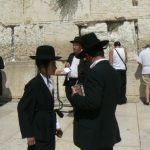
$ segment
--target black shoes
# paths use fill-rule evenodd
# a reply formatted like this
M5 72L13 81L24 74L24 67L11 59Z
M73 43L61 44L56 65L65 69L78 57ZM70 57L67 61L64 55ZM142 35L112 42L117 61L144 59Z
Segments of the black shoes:
M144 101L143 102L144 105L149 105L150 103L150 102Z

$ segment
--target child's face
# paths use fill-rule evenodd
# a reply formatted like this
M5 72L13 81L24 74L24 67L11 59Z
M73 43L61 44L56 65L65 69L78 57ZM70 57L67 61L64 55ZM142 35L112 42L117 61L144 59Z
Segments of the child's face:
M56 62L54 61L50 61L48 66L47 71L48 76L53 75L54 75L57 68L56 66Z

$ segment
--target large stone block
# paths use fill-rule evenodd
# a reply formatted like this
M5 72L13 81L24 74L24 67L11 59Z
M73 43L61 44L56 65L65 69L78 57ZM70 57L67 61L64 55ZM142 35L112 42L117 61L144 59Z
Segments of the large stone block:
M14 36L15 40L14 39L15 51L15 60L19 61L28 60L30 55L34 55L37 47L40 45L46 44L51 45L55 48L56 52L56 54L61 56L64 57L68 57L69 53L72 52L72 45L70 42L70 40L74 39L75 36L78 35L78 30L77 26L73 25L72 23L64 22L56 22L52 23L39 24L31 25L23 25L16 27L15 28Z
M146 44L150 44L150 37L149 39L150 35L150 24L149 26L150 22L150 18L148 19L138 19L138 26L139 30L138 34L139 42L138 40L139 44L139 48L141 48L145 46Z
M2 84L3 86L3 93L2 97L8 99L14 99L19 98L22 96L24 89L25 84L37 74L37 70L34 61L29 61L27 62L7 62L5 68L2 72L2 76L3 80ZM55 98L57 98L58 95L60 98L64 98L65 97L65 93L63 84L65 76L52 76L52 77L54 80ZM57 61L57 65L59 69L62 68L64 68L64 65L65 61ZM59 90L57 96L57 89Z
M3 26L0 25L0 54L3 58L5 60L11 60L13 55L12 52L11 41L12 43L11 39L12 41L11 32L11 28Z
M36 47L41 44L40 40L41 38L39 27L38 25L21 25L14 28L14 43L15 59L16 61L20 61L29 60L29 56L35 53Z
M91 32L95 32L97 36L100 40L106 40L106 39L110 41L110 47L111 49L115 41L120 41L123 46L127 48L128 54L128 59L131 60L135 60L137 53L138 46L137 43L137 35L135 27L135 22L133 21L127 21L111 22L112 21L105 23L98 23L94 22L91 24L89 23L86 28L82 28L81 31L82 34L86 34ZM105 50L106 54L108 55L108 50Z
M2 73L3 81L3 97L6 98L11 98L15 99L16 98L20 98L22 96L24 89L25 84L33 77L34 77L36 73L36 69L34 63L32 62L7 62L5 68Z
M3 22L5 24L18 24L22 22L23 20L23 1L21 0L0 0L0 11L1 13L0 18L0 22Z

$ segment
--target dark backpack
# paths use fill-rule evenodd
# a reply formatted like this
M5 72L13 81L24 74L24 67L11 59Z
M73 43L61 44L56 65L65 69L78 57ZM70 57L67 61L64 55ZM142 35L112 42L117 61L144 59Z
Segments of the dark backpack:
M0 57L0 69L4 69L4 62L1 56Z

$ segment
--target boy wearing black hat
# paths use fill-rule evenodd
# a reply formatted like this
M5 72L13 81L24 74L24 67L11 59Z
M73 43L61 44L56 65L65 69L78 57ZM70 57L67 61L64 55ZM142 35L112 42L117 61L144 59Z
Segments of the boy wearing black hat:
M83 150L113 150L113 145L121 140L117 121L115 115L116 108L117 104L120 99L120 81L118 75L116 71L109 63L109 61L104 58L104 47L105 49L109 41L100 41L94 33L90 33L81 37L82 43L83 48L82 55L78 56L79 57L85 55L86 59L92 63L86 77L85 81L83 85L84 89L84 97L81 93L81 87L77 86L72 87L73 95L71 99L71 103L75 110L74 119L74 144Z
M50 76L55 74L56 67L55 62L57 60L61 58L62 57L55 56L55 52L53 46L44 45L43 46L39 46L36 51L36 56L29 56L33 59L35 59L35 62L39 72L37 75L26 84L24 93L21 99L18 104L18 114L20 129L21 130L22 138L27 138L28 150L55 150L55 134L57 133L56 128L56 115L54 109L54 104L53 87L52 85Z

